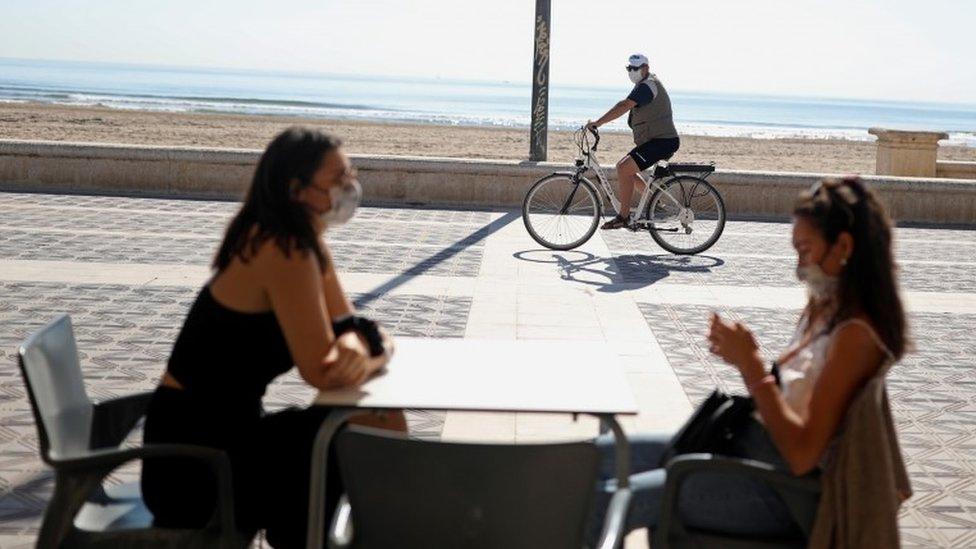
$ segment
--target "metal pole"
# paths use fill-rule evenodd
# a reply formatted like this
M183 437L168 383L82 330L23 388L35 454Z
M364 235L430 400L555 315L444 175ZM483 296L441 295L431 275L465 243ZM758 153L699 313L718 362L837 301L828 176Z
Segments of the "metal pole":
M547 156L548 105L549 79L549 56L551 28L551 0L536 0L535 34L534 47L532 101L532 108L530 132L530 148L529 155L531 161L545 161Z

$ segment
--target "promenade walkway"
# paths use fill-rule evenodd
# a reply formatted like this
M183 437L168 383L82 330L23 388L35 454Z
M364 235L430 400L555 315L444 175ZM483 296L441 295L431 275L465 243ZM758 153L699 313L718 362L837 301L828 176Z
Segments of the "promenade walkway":
M735 371L710 356L703 338L711 309L752 326L768 357L786 344L804 297L793 276L794 261L787 223L730 222L717 246L700 257L676 257L663 253L648 236L619 231L599 234L578 251L556 252L541 249L527 236L518 212L368 207L328 237L343 282L362 310L401 336L507 339L599 340L611 343L625 369L642 414L624 425L629 431L673 429L714 386L742 390ZM236 203L0 193L0 548L31 545L53 482L51 472L38 460L36 432L15 358L16 345L58 312L72 314L90 396L99 399L151 389L159 377L183 316L209 273L208 263ZM888 386L916 494L901 512L905 547L976 547L976 283L976 231L903 228L897 231L897 256L917 350L894 369ZM507 441L525 441L595 434L595 422L558 416L416 412L408 414L412 432L419 437ZM266 399L267 408L307 404L313 393L292 373L275 382ZM640 536L631 536L627 546L643 546ZM127 468L116 479L138 474Z

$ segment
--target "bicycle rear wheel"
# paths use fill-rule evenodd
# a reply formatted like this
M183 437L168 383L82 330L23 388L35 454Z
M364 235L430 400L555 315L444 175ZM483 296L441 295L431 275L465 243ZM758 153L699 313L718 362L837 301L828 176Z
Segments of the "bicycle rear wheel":
M557 250L569 250L584 244L595 233L601 214L601 203L595 190L589 182L582 178L566 174L554 174L538 180L528 191L523 201L522 211L524 224L531 237L538 243L547 248Z
M723 199L716 189L703 179L692 176L677 176L667 181L653 193L643 217L650 221L649 228L650 234L656 243L669 252L676 254L685 255L701 253L715 244L723 231L726 219L726 212Z

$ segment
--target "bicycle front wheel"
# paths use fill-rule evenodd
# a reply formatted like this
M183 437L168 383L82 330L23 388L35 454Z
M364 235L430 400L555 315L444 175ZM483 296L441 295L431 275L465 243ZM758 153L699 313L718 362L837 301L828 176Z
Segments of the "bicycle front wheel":
M726 219L726 212L723 199L716 189L703 179L691 176L678 176L667 181L653 193L643 217L650 221L648 228L654 241L664 249L674 254L687 255L701 253L715 244L723 231Z
M594 188L585 179L567 174L553 174L538 181L529 189L523 201L522 214L524 224L531 237L538 243L547 248L557 250L569 250L584 244L596 231L601 212L601 204Z

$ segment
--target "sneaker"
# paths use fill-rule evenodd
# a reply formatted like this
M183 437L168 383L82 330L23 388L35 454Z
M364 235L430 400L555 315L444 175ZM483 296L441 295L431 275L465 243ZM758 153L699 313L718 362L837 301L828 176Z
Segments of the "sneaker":
M629 226L629 220L625 218L618 214L613 218L603 224L601 227L602 230L612 230L617 229L624 228Z

